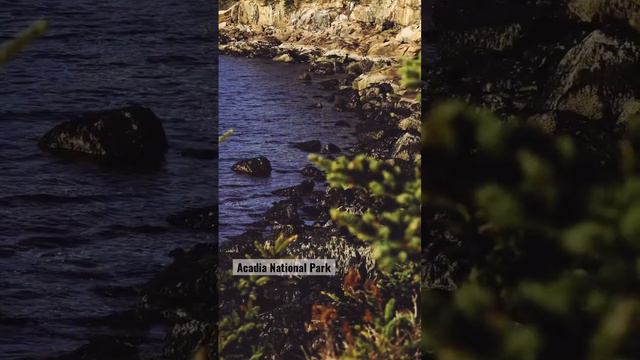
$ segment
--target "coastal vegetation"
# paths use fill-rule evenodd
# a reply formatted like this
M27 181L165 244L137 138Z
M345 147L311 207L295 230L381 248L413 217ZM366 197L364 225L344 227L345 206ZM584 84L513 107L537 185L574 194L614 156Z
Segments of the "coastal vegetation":
M330 144L322 146L322 139L291 144L292 149L313 153L310 159L314 166L308 166L300 172L310 178L299 185L277 191L287 198L273 204L264 217L268 225L262 233L248 231L222 246L219 268L221 288L219 312L225 324L244 316L240 313L259 304L261 313L250 322L255 324L241 336L229 338L230 328L220 335L220 356L225 359L270 358L345 359L421 359L420 276L421 222L420 118L419 89L421 84L420 49L420 1L392 1L386 5L371 1L359 1L351 7L329 2L279 0L262 2L239 1L220 14L220 51L224 54L270 58L276 61L308 63L308 71L298 78L308 86L319 86L332 93L328 104L337 110L359 113L363 123L355 126L357 145L349 152ZM260 286L254 286L255 302L237 295L237 280L228 276L227 260L233 256L272 257L275 250L279 257L336 258L338 275L329 279L317 279L313 277L272 278ZM322 189L316 190L314 182Z
M419 154L414 162L402 167L393 161L378 160L363 154L351 157L341 156L334 161L312 153L308 158L324 172L330 188L362 192L372 199L371 206L358 215L338 208L330 208L330 216L337 226L347 229L354 238L371 248L377 270L369 273L355 267L348 269L339 288L323 290L311 307L306 330L320 341L320 345L313 349L299 343L300 351L309 359L420 359L421 322L419 303L421 239L421 159ZM221 296L236 305L227 304L223 307L219 330L219 356L224 359L248 358L255 359L267 358L278 351L262 333L269 330L259 316L261 302L265 302L266 285L271 281L268 277L251 277L234 280L227 270L220 278ZM253 249L244 252L245 256L253 258L272 258L289 257L286 250L297 241L297 235L288 236L281 232L273 240L255 241ZM407 60L401 70L403 82L408 89L419 91L422 85L419 59ZM296 278L288 281L296 284Z
M439 255L427 254L426 265L438 272L436 257L445 254L450 261L443 267L454 285L443 289L428 276L422 290L423 349L427 356L439 359L635 359L640 353L636 339L640 333L638 206L640 123L635 104L639 88L636 82L624 80L636 77L638 61L637 23L638 3L634 1L605 1L577 0L548 3L517 3L487 2L481 8L473 1L434 1L432 19L441 36L436 43L440 56L428 67L424 100L429 109L423 124L424 205L425 233L423 251L435 245ZM474 21L468 26L460 26L468 20Z
M455 102L436 107L425 122L424 155L426 169L439 169L425 179L426 206L448 212L453 219L451 227L465 244L475 244L475 253L469 259L469 275L454 292L425 288L422 294L423 340L425 351L441 359L539 359L544 358L609 359L634 358L640 351L636 340L640 325L640 295L638 286L640 183L638 160L640 145L640 118L632 119L617 151L607 159L597 156L568 136L551 135L531 126L505 123L485 110Z

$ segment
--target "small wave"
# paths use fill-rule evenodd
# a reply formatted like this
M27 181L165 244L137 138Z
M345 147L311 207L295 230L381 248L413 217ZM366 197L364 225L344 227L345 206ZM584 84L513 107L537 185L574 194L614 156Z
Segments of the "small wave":
M112 196L106 195L62 195L44 194L26 194L7 196L0 198L0 204L2 205L9 206L19 204L55 204L74 203L83 204L101 201L108 201Z
M43 249L50 249L66 247L73 247L81 245L89 242L85 239L77 237L61 236L57 237L45 236L36 236L34 237L29 237L25 239L18 241L19 248L28 249L36 248Z
M149 63L154 64L189 64L198 63L202 61L197 58L191 56L185 55L154 55L146 57L146 61Z

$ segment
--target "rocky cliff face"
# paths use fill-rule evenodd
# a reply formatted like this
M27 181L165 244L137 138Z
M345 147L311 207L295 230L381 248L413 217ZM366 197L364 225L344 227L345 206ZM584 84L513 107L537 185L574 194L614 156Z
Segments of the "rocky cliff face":
M241 0L220 14L220 30L223 45L221 49L230 51L239 46L238 41L269 41L281 50L300 49L313 50L321 52L333 51L348 55L395 59L403 57L412 57L418 54L421 48L421 19L420 14L421 4L420 0L367 0L358 2L338 0L303 1L289 0L261 1Z
M438 61L428 68L427 102L431 103L444 98L460 98L486 107L504 117L525 119L550 131L585 134L585 124L601 124L612 134L631 116L640 114L640 83L637 79L637 67L640 62L640 46L638 29L640 5L634 0L566 0L551 2L524 1L505 4L501 1L491 0L479 5L477 1L465 0L435 0L431 11L439 40L436 45L440 54Z

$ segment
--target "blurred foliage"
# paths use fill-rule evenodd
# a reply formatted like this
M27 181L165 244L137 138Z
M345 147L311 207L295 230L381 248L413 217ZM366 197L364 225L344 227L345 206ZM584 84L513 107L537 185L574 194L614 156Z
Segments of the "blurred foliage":
M43 20L39 20L33 24L27 29L16 36L14 39L7 42L0 47L0 65L6 63L14 57L35 39L43 34L47 28L47 22Z
M614 155L596 151L568 136L548 134L525 124L502 122L487 111L459 103L447 103L435 108L423 125L423 162L429 174L423 188L428 204L458 215L450 230L471 250L469 277L455 292L424 289L422 297L423 341L426 350L440 359L634 359L640 356L640 178L640 120L630 121L625 137L611 140L619 144Z
M419 54L417 58L413 59L408 59L404 60L403 65L399 70L401 77L401 81L402 85L409 89L417 90L421 88L424 83L422 77L422 68L421 55ZM421 92L418 92L417 96L418 100L421 100Z
M235 130L234 129L230 129L226 131L221 135L219 136L218 140L218 144L220 144L224 142L229 139L229 138L235 134Z

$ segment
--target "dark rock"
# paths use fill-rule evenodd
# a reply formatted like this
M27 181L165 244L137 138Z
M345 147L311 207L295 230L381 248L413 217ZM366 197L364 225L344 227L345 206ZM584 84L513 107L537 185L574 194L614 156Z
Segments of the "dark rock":
M325 179L325 174L320 170L313 166L309 166L304 167L301 171L301 174L306 177L310 177L318 181L324 181Z
M150 317L146 318L134 310L126 310L128 311L117 312L106 315L87 319L84 321L84 325L94 327L107 327L113 329L134 330L132 329L141 330L148 330L149 327L154 319Z
M385 94L393 93L394 92L393 88L391 84L384 82L386 83L381 83L377 85L377 87L379 90L380 94L384 95Z
M89 343L68 354L51 359L58 360L111 360L115 359L124 360L136 360L140 359L139 353L136 347L126 340L108 336L99 336L91 339Z
M274 222L280 224L294 225L298 225L303 224L298 214L298 209L301 205L301 201L295 198L290 199L277 202L270 208L267 210L264 216L265 220L270 222Z
M546 105L548 110L568 112L580 115L591 120L610 119L623 121L640 112L640 80L635 75L637 65L640 61L640 44L633 37L596 30L589 35L579 44L570 50L560 62L556 73L546 88L550 89Z
M359 103L359 99L357 93L352 89L343 89L334 94L334 106L336 110L341 111L353 111L357 109Z
M340 120L334 123L334 125L338 127L350 127L350 124L343 120Z
M472 0L451 0L449 1L434 1L430 9L430 13L433 24L440 34L445 33L449 34L470 29L485 29L490 26L516 22L526 24L531 21L541 19L552 19L559 22L567 20L566 1L515 1L506 3L500 0L488 0L480 3Z
M273 191L274 195L287 197L298 196L303 196L307 195L313 191L315 184L313 180L304 180L301 184Z
M347 74L358 75L371 71L371 70L373 66L373 62L369 59L365 59L360 61L351 63L352 64L347 65L345 70Z
M201 358L196 356L197 353L205 359L214 359L217 347L216 337L216 327L215 322L211 321L190 320L175 324L165 340L164 355L170 359L192 359Z
M196 159L209 160L216 159L218 152L213 149L202 149L188 148L181 151L182 156Z
M87 113L58 125L45 134L38 143L45 150L68 152L89 155L111 164L118 165L157 165L163 161L168 148L166 136L160 120L150 109L139 106L132 106L121 109Z
M570 0L568 3L568 9L571 15L580 21L590 23L617 22L627 26L640 11L640 4L632 0Z
M374 201L365 191L354 188L349 189L333 188L328 188L325 195L323 197L316 199L316 204L328 208L340 208L344 211L355 213L362 213L373 206L374 206Z
M321 142L317 140L311 140L309 141L299 142L291 144L291 147L299 149L306 152L319 152L321 149Z
M168 255L173 258L176 259L182 258L182 257L186 255L186 253L184 249L180 248L173 249L175 250L170 251Z
M340 81L337 79L329 79L321 81L318 84L323 88L327 90L336 90L338 89L340 85Z
M333 62L326 60L322 59L318 59L313 62L309 65L309 71L318 74L327 75L331 75L335 73L335 65Z
M302 213L307 216L310 217L315 220L323 220L325 221L329 219L328 214L329 216L329 213L327 209L319 206L309 205L311 206L305 206L301 208Z
M329 143L323 146L321 150L321 153L326 154L333 154L340 153L341 151L341 149L337 146L335 144Z
M217 206L208 206L208 207L188 209L172 215L168 216L166 220L172 225L198 231L215 232L217 224Z
M260 157L240 161L232 166L232 170L239 173L255 177L266 177L270 176L272 170L270 161L264 156L258 156Z
M217 291L215 274L218 262L218 252L216 246L211 244L198 244L181 256L175 257L172 263L145 285L142 291L142 300L138 311L148 314L158 314L170 321L184 321L186 315L190 318L209 319L214 319L217 314L217 306L215 302Z
M395 158L405 160L410 160L414 158L420 151L421 138L417 136L410 133L405 133L395 143L392 155L394 159Z

